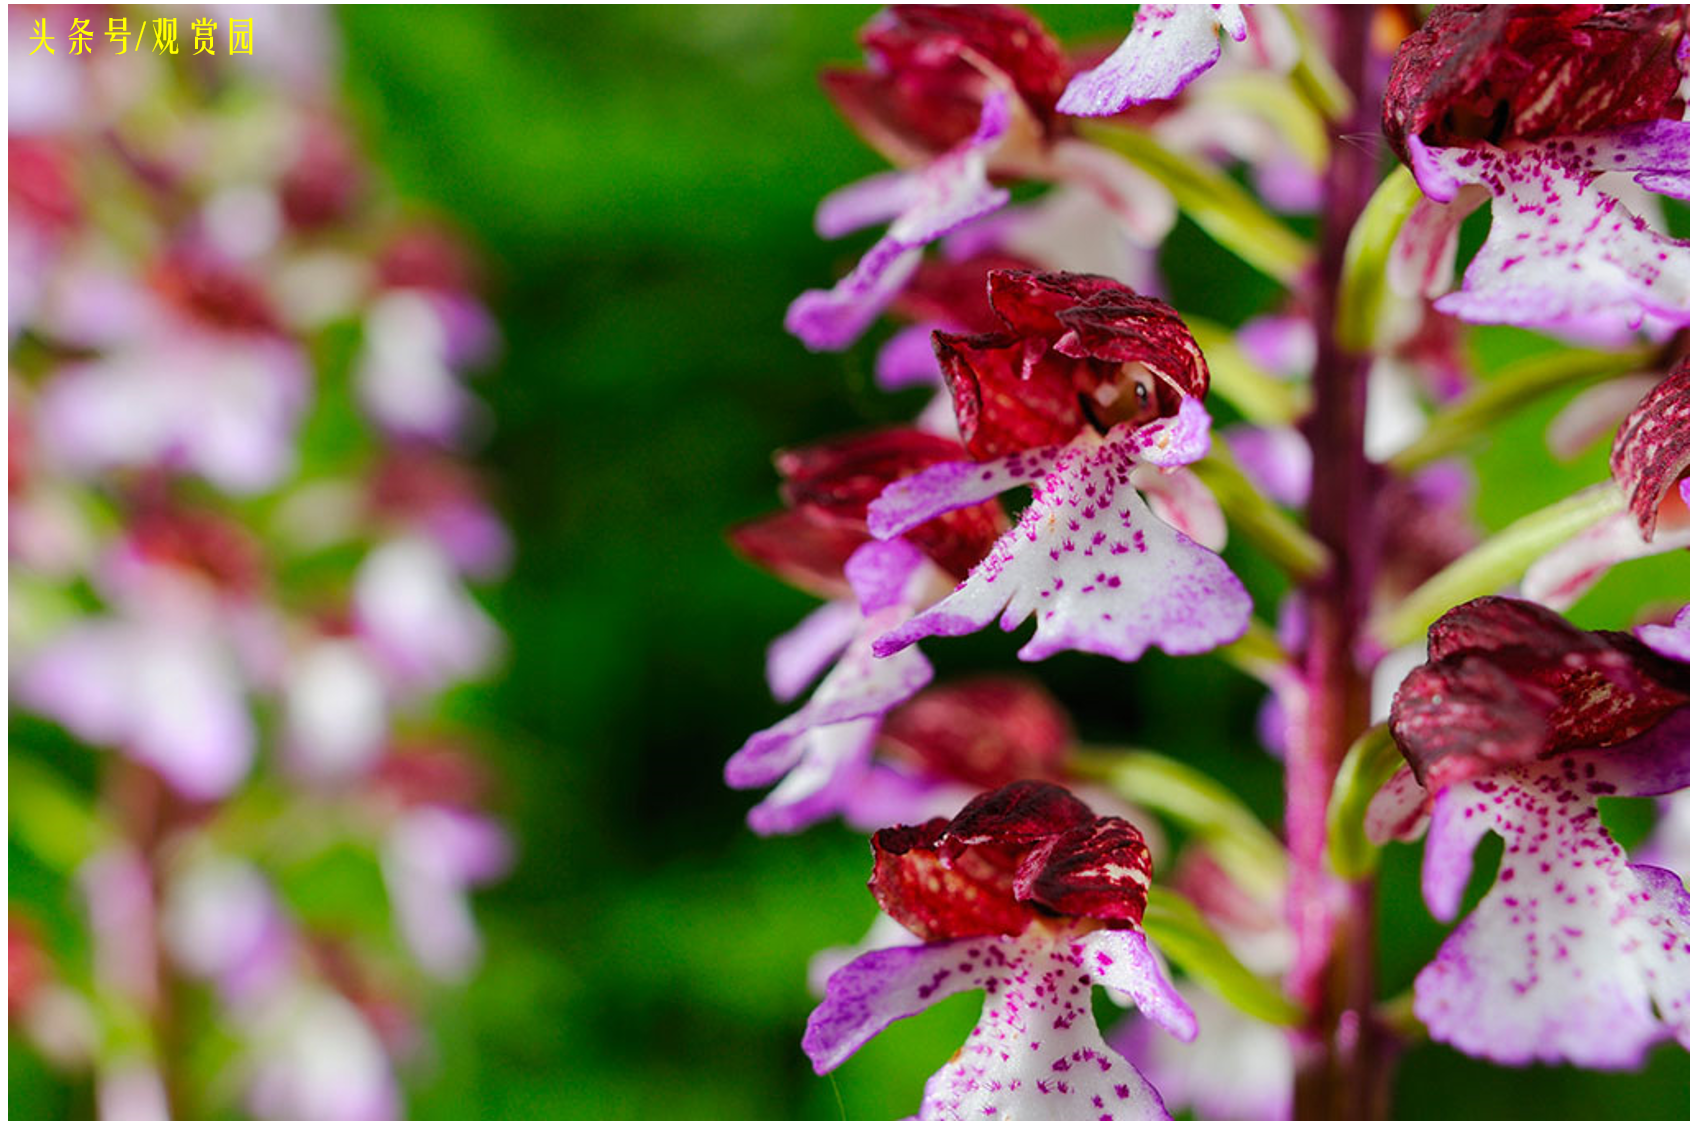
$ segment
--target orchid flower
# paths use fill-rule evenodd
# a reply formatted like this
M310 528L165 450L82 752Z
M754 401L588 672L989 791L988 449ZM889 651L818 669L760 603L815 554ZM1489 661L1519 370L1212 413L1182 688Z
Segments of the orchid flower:
M1200 458L1208 448L1208 418L1200 402L1209 377L1201 354L1173 310L1103 277L998 271L990 276L990 300L1008 333L935 337L967 447L978 462L941 464L893 484L869 507L869 528L888 539L947 511L1029 484L1036 496L1021 519L951 595L877 641L875 651L885 657L933 633L955 635L978 630L1002 612L1005 630L1036 613L1039 630L1020 656L1031 661L1073 647L1133 661L1153 642L1172 653L1195 653L1236 639L1246 625L1251 604L1242 586L1218 557L1151 513L1130 480L1140 465L1174 468Z
M1690 195L1684 172L1690 147L1690 123L1680 120L1685 28L1674 6L1521 8L1443 6L1399 49L1385 97L1385 133L1426 194L1408 229L1423 245L1411 251L1437 264L1422 277L1424 294L1438 297L1452 281L1454 238L1461 218L1492 198L1491 233L1466 272L1462 289L1437 299L1438 309L1470 321L1542 327L1576 335L1606 337L1656 321L1674 326L1690 322L1690 249L1651 228L1603 187L1600 173L1626 176L1645 189L1681 199Z
M1371 827L1377 837L1410 834L1425 811L1414 784L1430 794L1430 821L1421 879L1428 908L1441 920L1454 919L1471 872L1473 850L1487 830L1500 834L1505 846L1495 884L1415 981L1415 1010L1434 1038L1499 1063L1550 1061L1604 1068L1634 1068L1652 1044L1669 1036L1690 1048L1690 895L1670 871L1629 861L1598 819L1597 800L1607 795L1658 796L1690 786L1690 666L1653 651L1628 635L1580 631L1543 607L1493 596L1457 607L1431 628L1427 663L1409 674L1395 700L1390 726L1412 769L1382 790Z
M803 1045L818 1073L829 1073L887 1025L961 991L986 990L982 1019L962 1048L929 1079L919 1115L922 1121L955 1121L984 1116L1058 1118L1076 1115L1160 1119L1169 1116L1154 1088L1104 1042L1091 1015L1091 988L1098 984L1130 1000L1178 1039L1197 1035L1196 1018L1167 981L1140 926L1152 868L1138 830L1120 818L1100 817L1058 786L1023 781L980 796L949 820L882 830L873 839L876 861L869 887L884 910L923 941L866 953L830 975L825 998L810 1017Z
M902 170L877 175L832 193L817 208L816 231L830 239L887 220L887 232L833 289L806 291L788 309L785 326L813 350L840 350L855 341L898 294L917 266L923 247L1004 207L1011 196L996 180L1029 178L1068 183L1095 193L1134 240L1153 246L1172 228L1176 212L1169 194L1141 171L1105 149L1076 139L1054 109L1069 67L1058 45L1035 19L1014 9L907 5L886 9L863 32L868 69L824 72L823 87L865 139Z

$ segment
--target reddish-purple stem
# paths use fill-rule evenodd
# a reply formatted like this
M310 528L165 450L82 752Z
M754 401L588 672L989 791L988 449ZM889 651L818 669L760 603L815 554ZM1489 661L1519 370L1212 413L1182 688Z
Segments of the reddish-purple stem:
M1288 984L1292 994L1310 1010L1310 1020L1299 1038L1294 1114L1298 1121L1357 1121L1384 1116L1384 1053L1371 1017L1372 987L1373 900L1370 886L1346 884L1327 873L1324 861L1327 808L1336 772L1348 747L1368 724L1368 687L1355 651L1373 574L1374 553L1369 512L1374 477L1362 449L1366 401L1366 357L1343 350L1335 336L1336 301L1346 243L1378 180L1378 146L1367 141L1379 131L1379 92L1369 44L1374 7L1351 6L1334 9L1334 64L1355 98L1349 118L1329 125L1332 156L1326 179L1325 210L1311 300L1319 342L1313 380L1315 404L1307 427L1314 460L1308 526L1333 557L1330 569L1305 587L1309 614L1308 640L1302 666L1307 698L1305 715L1291 741L1287 764L1287 840L1292 862L1290 914L1298 952Z

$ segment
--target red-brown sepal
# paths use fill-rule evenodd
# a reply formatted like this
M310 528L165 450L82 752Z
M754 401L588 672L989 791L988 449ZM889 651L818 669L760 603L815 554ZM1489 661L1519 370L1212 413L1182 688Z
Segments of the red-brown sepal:
M1681 501L1672 493L1673 487L1690 469L1690 354L1662 381L1655 386L1620 424L1609 460L1613 476L1627 496L1630 510L1646 542L1652 539L1664 503Z

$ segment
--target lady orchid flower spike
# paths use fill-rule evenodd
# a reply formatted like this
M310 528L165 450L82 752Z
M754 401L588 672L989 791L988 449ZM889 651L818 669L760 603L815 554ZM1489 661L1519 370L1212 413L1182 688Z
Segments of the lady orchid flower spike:
M831 1072L889 1024L963 991L984 989L986 997L981 1019L962 1048L927 1082L920 1121L962 1121L985 1117L1033 1119L1083 1117L1111 1121L1169 1116L1154 1088L1103 1041L1091 1012L1091 989L1098 984L1122 995L1180 1040L1196 1038L1197 1020L1166 979L1140 926L1151 876L1151 859L1138 830L1124 819L1098 816L1060 786L1020 781L974 799L953 818L882 830L874 835L875 867L869 886L883 910L923 941L866 953L831 974L825 999L811 1015L803 1044L818 1074Z
M1474 849L1487 830L1500 834L1505 845L1495 884L1415 981L1415 1011L1435 1040L1507 1065L1543 1061L1616 1069L1637 1066L1651 1045L1669 1036L1690 1049L1690 896L1673 872L1629 861L1597 816L1601 796L1660 796L1690 785L1690 665L1667 642L1651 647L1624 633L1581 631L1545 608L1519 600L1488 596L1453 609L1430 629L1428 661L1410 673L1395 697L1389 725L1411 768L1389 783L1376 801L1369 829L1377 835L1410 834L1430 795L1430 819L1422 875L1427 906L1440 920L1454 919L1471 872Z
M1026 179L1081 184L1103 201L1128 233L1144 244L1160 243L1177 216L1170 196L1145 174L1105 149L1078 140L1055 107L1071 69L1059 45L1033 16L1007 7L898 5L879 13L862 32L866 69L831 69L821 75L824 89L859 134L901 170L880 174L835 191L822 201L816 215L816 232L831 239L885 221L887 232L832 289L805 291L788 309L785 326L812 350L842 350L862 335L912 276L925 246L1007 205L1010 192L993 180Z
M820 675L822 679L802 709L750 738L726 765L726 782L737 789L783 782L748 816L752 828L763 833L795 831L839 810L865 772L882 715L929 684L933 669L917 650L884 659L874 657L873 643L960 579L985 553L1007 522L991 496L892 541L874 541L865 524L867 504L890 482L934 464L961 460L967 453L955 441L909 428L849 436L777 455L788 510L738 527L733 541L747 556L799 586L825 596L830 601L769 647L768 680L777 700L792 700Z
M1452 282L1456 235L1462 220L1489 196L1493 201L1490 235L1466 271L1462 288L1437 300L1438 309L1472 322L1505 323L1606 338L1651 322L1675 327L1690 322L1690 245L1665 237L1629 210L1598 176L1628 177L1643 190L1690 199L1690 122L1684 121L1686 9L1679 5L1521 7L1440 5L1397 52L1384 101L1384 132L1427 196L1408 223L1398 251L1424 263L1420 278L1426 296L1440 296Z
M880 539L892 538L952 509L978 503L1019 485L1031 485L1035 496L1018 523L948 597L877 640L875 653L888 656L927 636L971 634L1001 614L1006 631L1036 613L1038 631L1019 656L1034 661L1064 649L1081 649L1133 662L1153 643L1172 654L1198 653L1237 639L1247 625L1252 604L1242 585L1219 557L1151 513L1134 485L1135 469L1176 468L1201 458L1208 450L1209 417L1200 402L1208 386L1208 368L1191 334L1169 306L1101 276L1001 271L989 274L989 297L1005 331L961 337L936 331L933 341L951 391L964 443L976 461L942 463L893 484L869 507L868 526Z

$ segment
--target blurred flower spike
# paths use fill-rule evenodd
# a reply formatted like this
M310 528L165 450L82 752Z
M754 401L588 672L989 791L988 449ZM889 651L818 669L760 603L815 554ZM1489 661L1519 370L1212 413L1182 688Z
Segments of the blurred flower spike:
M478 292L472 251L438 222L418 220L385 191L337 106L332 26L320 11L252 9L264 54L185 60L94 51L76 65L12 52L10 494L13 697L13 745L14 837L61 890L53 921L88 926L86 940L33 940L29 917L15 918L22 970L14 1012L39 1053L66 1071L92 1070L103 1118L240 1113L271 1121L390 1121L404 1115L399 1070L418 1056L427 984L465 980L482 952L468 896L509 868L512 844L486 805L489 781L469 782L475 733L447 715L442 695L494 668L503 638L471 588L508 566L510 538L463 456L484 426L462 376L497 352L497 332ZM381 885L326 920L305 880L326 874ZM213 1062L189 1064L179 1039L219 1039ZM92 767L69 764L62 735L103 753Z
M885 912L923 940L919 944L872 951L841 967L828 979L826 997L810 1018L803 1045L818 1073L829 1073L887 1025L958 993L982 988L987 996L979 1024L961 1050L928 1081L919 1116L925 1121L987 1116L1161 1118L1169 1116L1155 1090L1102 1040L1091 1014L1091 988L1098 984L1126 999L1180 1040L1195 1039L1198 1026L1189 1008L1166 980L1140 927L1151 876L1151 859L1138 830L1120 818L1098 816L1061 787L1042 782L1018 782L975 798L954 817L877 831L871 890Z

